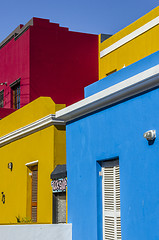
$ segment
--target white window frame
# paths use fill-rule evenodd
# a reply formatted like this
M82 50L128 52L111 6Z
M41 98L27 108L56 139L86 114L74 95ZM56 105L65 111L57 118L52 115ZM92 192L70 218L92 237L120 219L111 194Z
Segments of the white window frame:
M117 204L116 199L117 201L116 190L116 175L117 177L115 170L116 172L116 167L119 167L119 161L117 158L116 160L112 160L103 162L102 167L102 204L103 222L103 240L105 240L105 216L109 217L113 217L114 219L114 238L113 236L112 240L120 240L121 238L121 224L119 224L120 222L120 210L121 209L117 210ZM104 171L105 168L113 168L113 177L114 195L114 210L105 210L105 206L104 191L105 191L104 186L104 182L105 178ZM117 223L117 219L119 219L118 225ZM120 176L120 171L119 173L119 178ZM119 179L119 183L120 184L120 181ZM120 201L120 199L117 200ZM119 185L119 187L121 186Z

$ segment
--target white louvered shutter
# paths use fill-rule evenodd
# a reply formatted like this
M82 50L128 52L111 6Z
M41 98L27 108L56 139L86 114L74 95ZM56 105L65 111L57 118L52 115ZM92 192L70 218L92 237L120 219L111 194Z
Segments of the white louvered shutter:
M112 161L112 163L111 164L109 160L108 164L107 166L107 162L103 168L102 166L103 176L103 187L102 185L103 191L103 240L121 240L121 233L120 212L120 181L119 168L118 161Z

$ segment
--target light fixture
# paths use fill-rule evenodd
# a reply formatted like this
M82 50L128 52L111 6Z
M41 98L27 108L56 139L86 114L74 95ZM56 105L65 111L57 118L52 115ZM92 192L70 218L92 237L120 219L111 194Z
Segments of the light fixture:
M2 201L4 205L5 202L5 196L4 192L0 193L2 194Z
M5 83L0 83L1 86L6 85L7 85L7 82L3 82Z
M11 162L8 163L8 167L12 172L13 167L13 163Z
M150 130L146 132L145 132L143 136L144 136L144 139L145 137L148 141L152 141L155 140L156 136L156 130Z

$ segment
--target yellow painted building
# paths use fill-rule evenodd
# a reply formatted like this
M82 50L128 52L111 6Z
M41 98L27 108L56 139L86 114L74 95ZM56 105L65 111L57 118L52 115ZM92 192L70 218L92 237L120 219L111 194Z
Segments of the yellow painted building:
M99 35L99 79L101 79L116 71L120 70L120 69L129 65L147 56L159 50L159 6L150 12L139 19L130 25L115 34L101 43L101 35Z
M62 121L55 120L54 115L56 111L64 107L66 105L57 105L48 97L41 97L39 98L13 113L0 121L0 175L1 179L0 184L0 224L17 223L17 217L30 219L34 217L34 221L38 223L52 223L52 195L50 174L57 164L66 164L66 150L65 127ZM36 195L36 190L38 196L34 196L34 203L33 200L33 195ZM33 181L35 189L33 191ZM37 212L37 220L36 217L36 210Z

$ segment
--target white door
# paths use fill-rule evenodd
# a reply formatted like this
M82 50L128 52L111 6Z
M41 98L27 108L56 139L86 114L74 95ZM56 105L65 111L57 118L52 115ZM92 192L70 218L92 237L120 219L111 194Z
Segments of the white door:
M103 163L102 172L103 177L102 182L103 202L103 240L121 240L121 232L120 211L120 177L119 166L119 162L120 161L117 160L113 161L107 161Z

